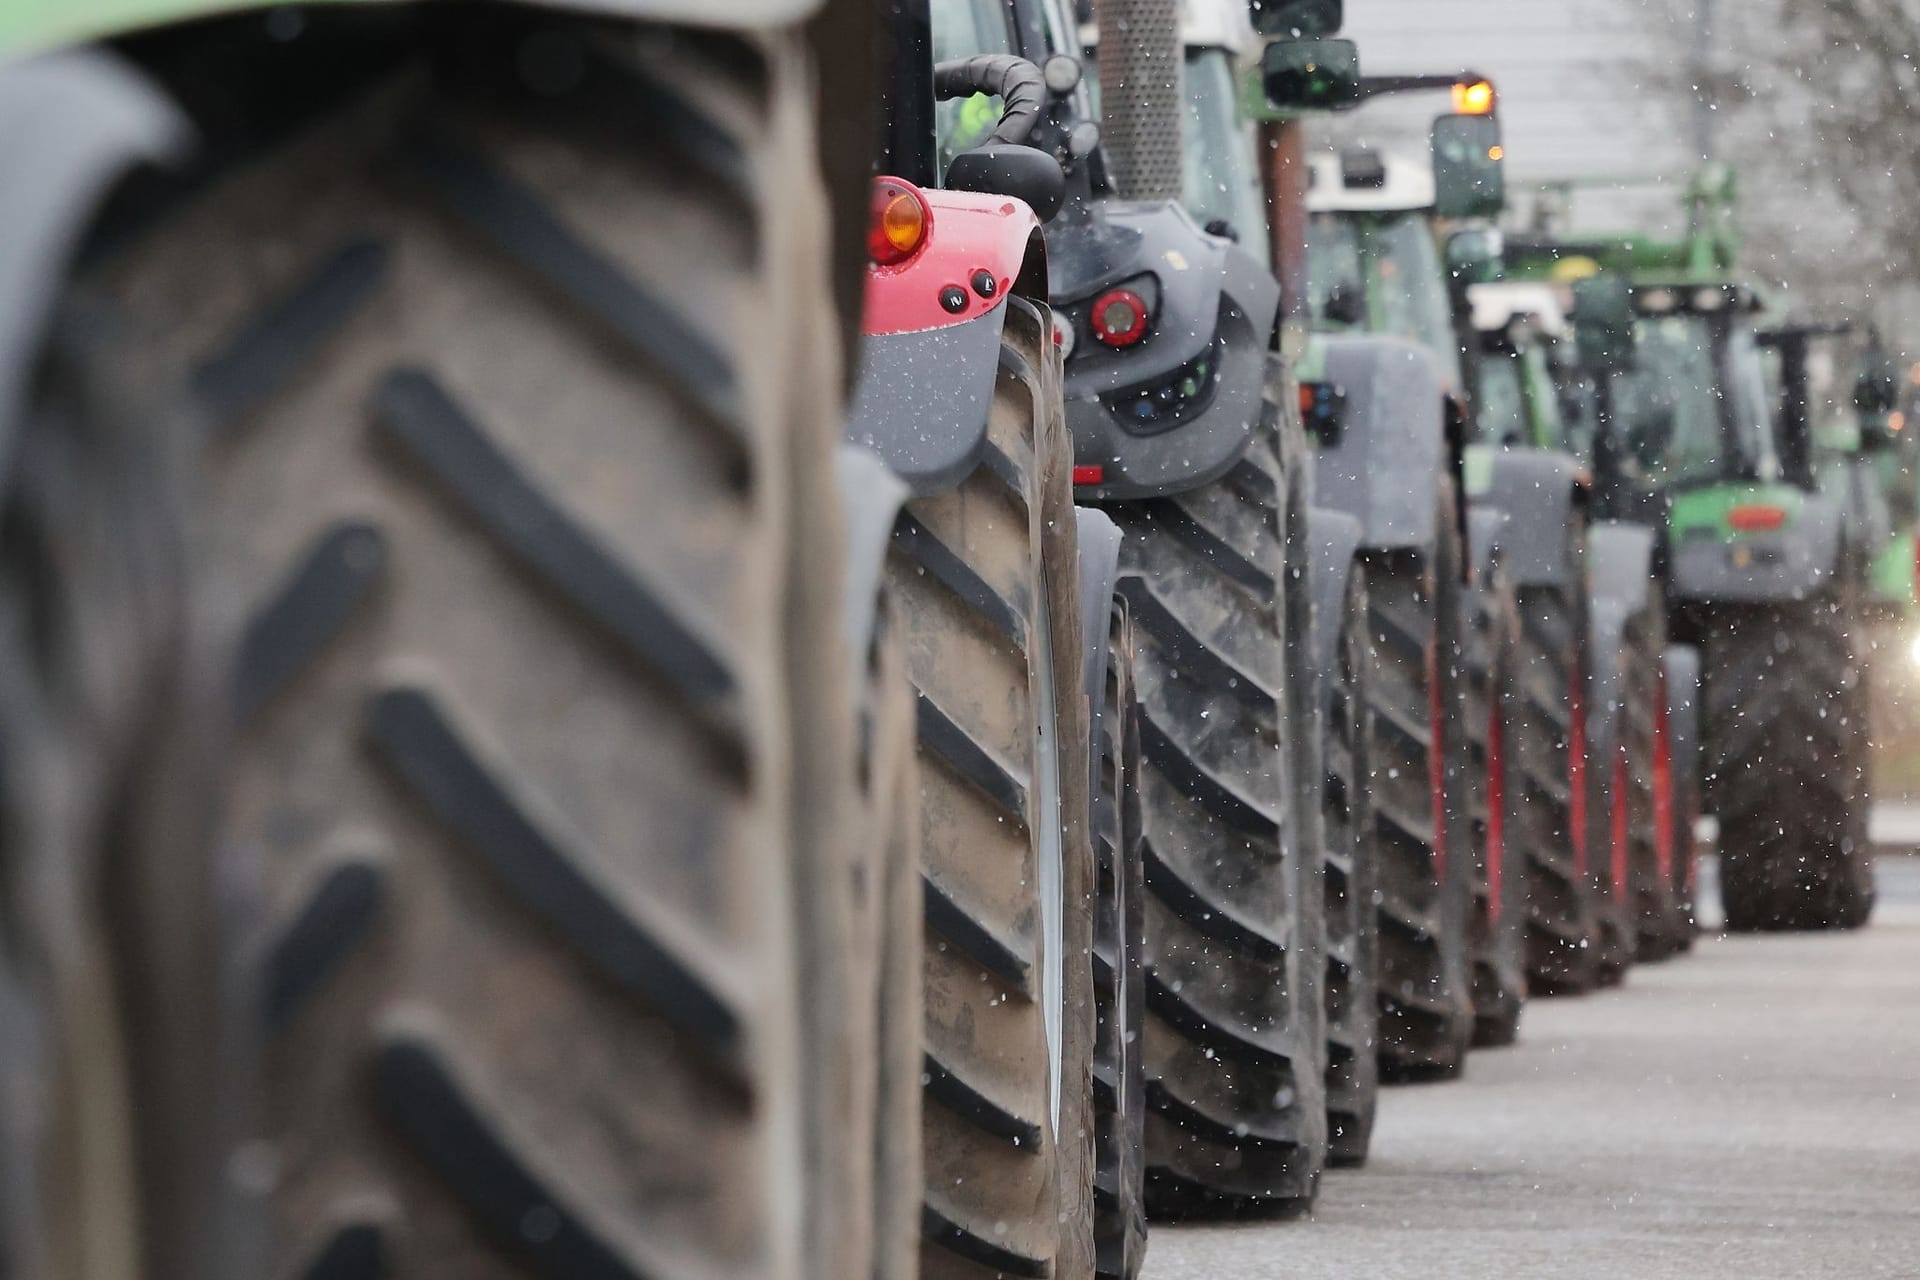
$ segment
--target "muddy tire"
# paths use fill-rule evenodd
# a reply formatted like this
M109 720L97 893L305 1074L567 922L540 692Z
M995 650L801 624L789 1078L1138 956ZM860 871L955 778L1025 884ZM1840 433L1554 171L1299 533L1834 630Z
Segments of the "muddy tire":
M1109 511L1124 531L1120 588L1132 611L1142 715L1147 915L1148 1208L1151 1217L1290 1212L1311 1204L1326 1152L1319 861L1300 844L1290 761L1288 598L1296 580L1288 556L1304 553L1305 509L1292 509L1286 467L1299 464L1267 428L1223 480L1176 497L1115 506Z
M1375 908L1378 838L1372 805L1376 727L1371 708L1372 646L1369 642L1369 605L1364 567L1355 564L1345 596L1337 651L1326 665L1324 697L1324 789L1322 799L1327 966L1325 993L1328 1037L1327 1092L1329 1164L1355 1168L1367 1158L1378 1102L1378 920Z
M1525 861L1514 854L1509 835L1515 813L1513 797L1520 773L1508 745L1508 730L1518 708L1518 606L1506 571L1497 566L1467 594L1465 627L1465 733L1469 748L1468 797L1471 847L1475 868L1471 963L1475 1046L1504 1046L1516 1041L1527 985L1525 969L1527 884Z
M343 17L325 32L345 64L379 68L284 138L170 200L163 219L133 219L78 286L126 313L155 360L189 392L201 422L192 562L235 726L221 847L255 860L263 889L255 1005L265 1037L265 1161L273 1167L274 1261L246 1274L306 1274L350 1263L423 1278L698 1271L775 1276L871 1273L873 1209L863 1170L889 1163L836 1128L875 1099L832 1072L832 1035L869 1017L846 999L873 976L849 940L855 880L887 865L878 825L858 821L850 660L840 621L833 462L838 365L804 46L795 34L745 41L501 16L394 29ZM524 95L514 70L532 50L578 73ZM682 127L640 137L614 120L666 115Z
M1526 863L1526 969L1530 995L1578 994L1591 990L1597 982L1592 936L1594 927L1586 857L1588 768L1585 758L1585 686L1581 664L1584 624L1571 590L1546 586L1520 592L1513 701L1508 721L1509 784L1513 787L1506 841L1510 856Z
M1665 683L1664 722L1659 728L1667 746L1669 831L1673 889L1686 925L1678 944L1681 950L1690 950L1698 931L1696 826L1702 812L1700 729L1702 710L1699 651L1692 646L1670 646L1662 669Z
M1379 845L1380 1065L1384 1077L1395 1080L1426 1079L1452 1074L1462 1067L1472 1034L1469 935L1474 859L1467 845L1466 805L1457 792L1464 777L1464 736L1460 733L1460 604L1462 547L1448 481L1441 482L1436 544L1430 554L1375 553L1368 563L1375 723L1374 802Z
M1637 954L1638 935L1632 891L1633 842L1636 793L1633 773L1635 728L1630 714L1633 653L1638 620L1622 618L1624 608L1616 601L1595 597L1590 614L1591 664L1587 674L1585 703L1586 769L1589 792L1586 850L1587 886L1593 921L1591 937L1595 986L1608 987L1622 983Z
M930 1277L1089 1276L1093 1273L1093 1118L1094 969L1086 960L1094 941L1095 874L1088 830L1090 757L1071 494L1071 459L1060 394L1062 375L1047 316L1015 297L1008 309L986 461L954 490L910 501L895 534L888 573L900 600L910 675L918 691L927 936L924 1157L926 1176L922 1274Z
M1873 872L1866 828L1866 752L1865 685L1852 645L1846 611L1826 599L1794 608L1751 611L1716 619L1707 632L1705 656L1705 783L1709 802L1720 819L1721 892L1730 931L1851 929L1866 924L1874 902Z
M1094 1071L1097 1131L1096 1233L1098 1275L1116 1280L1135 1280L1144 1259L1146 1244L1145 1176L1144 971L1145 885L1142 843L1140 712L1134 683L1132 626L1124 602L1116 600L1110 615L1106 679L1095 728L1098 764L1094 841L1099 874L1094 951L1098 1025Z

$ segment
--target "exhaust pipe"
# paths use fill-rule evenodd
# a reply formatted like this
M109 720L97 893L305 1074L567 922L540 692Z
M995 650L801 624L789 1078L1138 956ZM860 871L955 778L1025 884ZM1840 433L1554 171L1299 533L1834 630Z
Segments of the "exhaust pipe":
M1123 199L1179 201L1183 197L1182 114L1184 109L1183 60L1179 34L1180 0L1096 0L1103 144L1115 190Z

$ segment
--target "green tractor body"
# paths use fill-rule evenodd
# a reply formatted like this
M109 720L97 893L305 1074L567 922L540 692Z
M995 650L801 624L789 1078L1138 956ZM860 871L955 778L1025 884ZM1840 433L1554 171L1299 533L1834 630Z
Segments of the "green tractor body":
M1732 175L1713 169L1687 187L1690 232L1676 241L1628 236L1509 243L1511 275L1573 286L1583 365L1594 395L1593 510L1606 518L1646 527L1657 535L1673 638L1703 649L1705 793L1720 822L1723 890L1731 928L1847 927L1864 921L1873 897L1865 831L1866 698L1856 655L1864 606L1879 582L1889 595L1905 590L1896 561L1912 552L1887 521L1876 538L1863 516L1880 496L1865 480L1860 451L1820 454L1807 410L1806 339L1764 327L1765 299L1739 274Z

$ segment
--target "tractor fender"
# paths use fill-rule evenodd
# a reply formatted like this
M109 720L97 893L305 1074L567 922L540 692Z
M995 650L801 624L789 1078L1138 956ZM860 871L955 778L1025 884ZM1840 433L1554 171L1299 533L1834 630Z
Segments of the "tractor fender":
M1476 448L1470 450L1467 475L1485 486L1469 484L1472 501L1503 509L1509 517L1505 542L1505 565L1517 589L1571 585L1578 572L1578 561L1569 535L1583 494L1582 469L1572 457L1556 451L1528 448Z
M857 677L871 648L876 611L895 522L908 494L907 486L869 449L842 444L836 452L836 479L842 506L845 537L843 552L843 618Z
M1122 535L1116 523L1102 512L1086 507L1075 507L1079 554L1079 587L1082 628L1086 646L1086 690L1097 715L1106 685L1108 619L1117 584Z
M1000 364L1007 310L1014 296L1044 303L1046 251L1038 220L1025 204L1006 197L929 190L922 193L931 213L925 247L902 265L868 267L861 348L846 432L847 441L874 450L918 497L950 489L981 463L987 446L988 417Z
M1134 500L1188 491L1219 478L1240 459L1266 411L1279 293L1273 274L1230 240L1206 234L1176 203L1101 200L1080 216L1059 219L1048 232L1051 297L1074 338L1065 366L1067 411L1077 462L1087 470L1077 492L1083 500ZM1151 310L1146 335L1134 345L1114 351L1093 335L1089 308L1101 292L1123 283L1142 295ZM1186 386L1187 410L1171 422L1139 422L1128 414Z
M1513 553L1513 516L1511 510L1477 503L1469 508L1467 526L1467 548L1469 581L1477 587L1483 587L1491 583L1496 565L1510 565Z
M1604 521L1594 523L1589 529L1587 558L1590 596L1595 610L1600 609L1602 601L1617 601L1623 622L1648 605L1650 590L1658 573L1658 534L1647 526L1623 522Z
M1436 359L1419 344L1403 339L1378 336L1329 336L1323 339L1324 378L1345 393L1345 409L1336 427L1319 432L1313 473L1318 501L1359 518L1363 528L1363 544L1370 549L1429 549L1437 535L1434 506L1418 497L1433 492L1439 477L1452 471L1446 432L1443 376Z
M1828 497L1809 495L1801 502L1787 527L1773 532L1742 534L1726 541L1710 536L1682 538L1672 554L1672 590L1676 599L1724 603L1766 603L1803 601L1829 587L1847 566L1845 521L1839 505Z
M0 66L0 182L0 488L4 488L13 437L44 334L81 238L95 211L120 179L139 167L176 160L186 152L191 134L185 120L160 92L119 59L93 50L61 53Z
M1621 522L1598 522L1589 530L1588 664L1587 717L1589 741L1599 760L1611 749L1625 684L1626 632L1633 618L1650 606L1657 567L1658 533L1646 526Z
M1310 507L1307 516L1307 535L1312 552L1309 576L1313 608L1311 667L1318 672L1331 672L1337 653L1347 590L1360 554L1363 530L1359 521L1351 515L1324 507ZM1323 687L1332 687L1322 680Z

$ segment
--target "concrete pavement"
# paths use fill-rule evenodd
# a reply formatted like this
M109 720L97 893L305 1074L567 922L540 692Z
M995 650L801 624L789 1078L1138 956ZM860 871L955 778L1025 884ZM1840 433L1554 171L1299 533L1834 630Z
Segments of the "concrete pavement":
M1362 1171L1329 1173L1312 1221L1154 1228L1144 1280L1302 1280L1310 1277L1453 1278L1550 1275L1554 1280L1702 1278L1920 1277L1920 858L1881 861L1882 905L1871 928L1856 934L1702 939L1691 956L1632 971L1625 987L1590 997L1530 1004L1518 1047L1475 1054L1462 1081L1390 1090L1383 1099L1372 1162Z

